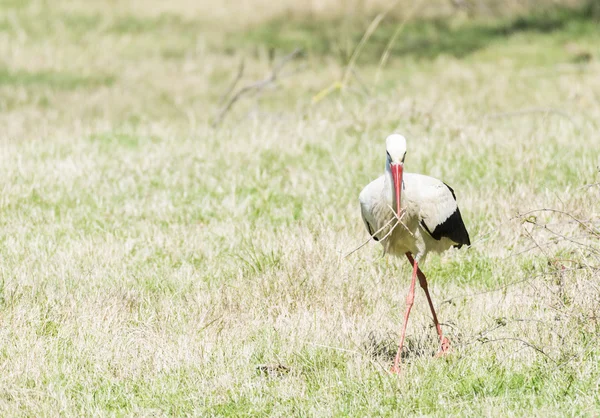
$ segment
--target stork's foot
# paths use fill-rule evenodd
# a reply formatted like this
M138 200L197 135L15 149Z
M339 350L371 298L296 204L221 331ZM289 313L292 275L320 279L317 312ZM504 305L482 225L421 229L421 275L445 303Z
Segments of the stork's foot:
M440 350L435 356L437 358L444 356L450 353L451 349L450 342L447 337L443 337L442 340Z
M401 370L399 366L395 365L389 370L390 374L398 375L401 374Z

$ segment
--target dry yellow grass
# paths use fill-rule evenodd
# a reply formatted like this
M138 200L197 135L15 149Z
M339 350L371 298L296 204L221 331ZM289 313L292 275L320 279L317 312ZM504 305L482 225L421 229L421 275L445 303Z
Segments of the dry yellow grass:
M240 86L263 78L271 67L267 46L232 45L231 36L286 12L343 15L348 2L309 3L303 11L298 4L174 2L30 2L0 4L0 111L0 334L0 416L163 415L299 415L303 416L444 415L535 416L594 415L600 411L598 241L600 83L596 33L584 22L582 30L524 31L489 42L460 59L445 53L432 58L394 55L376 83L377 63L359 61L358 72L371 92L366 95L358 81L312 105L314 95L343 76L344 66L329 55L308 54L285 67L300 70L255 97L243 97L216 129L209 125L242 57L247 65ZM356 200L361 188L384 169L383 138L394 130L408 137L407 170L437 176L454 186L474 246L430 259L424 266L441 319L453 343L455 352L445 359L432 359L436 344L427 306L419 292L411 319L403 378L387 375L400 324L410 271L403 261L382 258L379 246L371 245L345 259L341 256L366 239ZM574 62L572 44L592 55L587 62ZM363 2L364 10L378 12L385 2Z

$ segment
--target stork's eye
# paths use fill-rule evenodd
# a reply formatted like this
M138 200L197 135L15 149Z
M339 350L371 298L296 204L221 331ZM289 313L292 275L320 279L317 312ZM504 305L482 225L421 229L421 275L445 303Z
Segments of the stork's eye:
M386 151L387 157L389 162L393 161L392 160L392 159L388 151Z

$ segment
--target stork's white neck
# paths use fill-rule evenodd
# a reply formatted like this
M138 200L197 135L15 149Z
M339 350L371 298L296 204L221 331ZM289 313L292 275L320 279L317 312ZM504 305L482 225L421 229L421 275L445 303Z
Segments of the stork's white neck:
M396 195L391 167L390 162L386 160L385 175L385 186L383 192L386 200L389 205L394 209L396 202ZM401 187L404 188L404 181Z

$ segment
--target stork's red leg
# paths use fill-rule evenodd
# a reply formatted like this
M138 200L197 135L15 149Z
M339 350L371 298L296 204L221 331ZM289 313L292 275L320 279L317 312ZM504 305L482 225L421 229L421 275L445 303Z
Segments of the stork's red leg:
M411 280L411 283L407 297L406 304L406 308L403 325L398 351L394 361L394 364L391 372L396 374L400 372L399 365L404 342L407 325L408 320L411 309L414 302L414 293L417 273L418 267L417 262L413 262L413 272Z
M438 321L437 317L431 297L428 290L428 286L426 278L422 271L417 267L417 273L419 280L421 286L425 292L432 314L434 323L440 340L440 350L436 356L444 355L449 352L450 348L450 343L448 339L444 336L440 325ZM416 263L410 253L405 253L410 263L416 266Z

